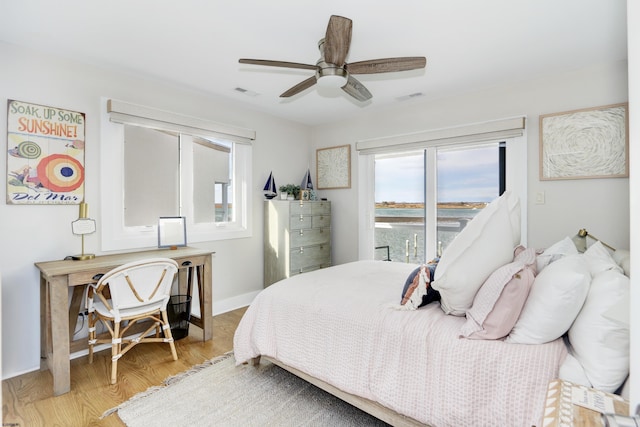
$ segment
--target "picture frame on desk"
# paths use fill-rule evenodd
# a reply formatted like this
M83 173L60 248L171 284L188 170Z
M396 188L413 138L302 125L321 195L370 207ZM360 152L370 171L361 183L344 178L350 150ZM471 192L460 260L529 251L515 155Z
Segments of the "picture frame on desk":
M186 221L185 217L160 217L158 221L158 248L169 248L174 249L178 247L183 247L187 246L186 227Z

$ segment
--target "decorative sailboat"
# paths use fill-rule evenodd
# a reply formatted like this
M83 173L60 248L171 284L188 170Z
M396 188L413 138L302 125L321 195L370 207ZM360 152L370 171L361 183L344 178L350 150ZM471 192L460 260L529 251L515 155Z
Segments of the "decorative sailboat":
M302 181L300 186L301 190L313 190L313 186L309 169L308 169Z
M270 174L268 178L263 189L264 194L267 199L271 199L275 197L277 193L276 190L277 189L275 181L275 180L271 171Z

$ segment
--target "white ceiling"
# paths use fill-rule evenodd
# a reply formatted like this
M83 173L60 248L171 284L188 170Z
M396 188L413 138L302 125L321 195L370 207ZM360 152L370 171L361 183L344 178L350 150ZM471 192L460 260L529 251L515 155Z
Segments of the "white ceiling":
M422 93L424 101L558 72L627 58L626 0L402 0L375 3L370 0L89 0L0 0L0 41L39 49L55 55L146 76L241 102L274 115L310 125L322 124L402 102L411 94ZM352 43L347 62L398 56L426 56L427 69L396 73L356 76L373 93L373 100L360 104L341 91L336 94L321 93L314 87L288 99L278 98L282 92L313 74L309 71L238 64L238 58L270 59L315 64L319 56L317 43L324 35L329 18L333 13L353 19ZM234 91L238 86L256 94L251 96Z

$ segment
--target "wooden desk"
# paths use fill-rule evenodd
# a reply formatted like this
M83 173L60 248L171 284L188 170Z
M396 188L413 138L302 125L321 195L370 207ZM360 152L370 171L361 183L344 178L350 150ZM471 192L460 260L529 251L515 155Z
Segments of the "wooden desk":
M184 246L175 250L155 250L99 256L89 260L69 260L42 262L34 263L40 272L41 346L41 370L48 369L52 372L54 396L70 392L70 353L88 348L88 337L73 341L73 336L84 293L84 285L97 282L93 277L97 274L103 274L120 265L144 258L161 257L174 259L180 267L178 274L179 293L193 295L193 283L197 275L200 306L200 317L191 316L191 323L203 329L203 340L210 340L212 336L212 287L211 256L214 252ZM74 288L69 306L69 287Z

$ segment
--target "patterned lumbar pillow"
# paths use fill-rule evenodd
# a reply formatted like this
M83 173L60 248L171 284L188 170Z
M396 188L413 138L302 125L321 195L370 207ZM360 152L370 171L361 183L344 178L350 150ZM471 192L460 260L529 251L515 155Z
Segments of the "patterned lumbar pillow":
M440 300L440 294L429 285L434 274L438 259L434 259L427 264L423 264L412 271L406 281L402 292L401 305L403 309L414 310L429 303Z

